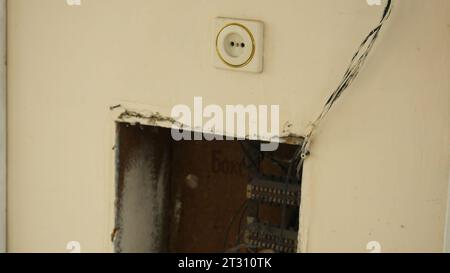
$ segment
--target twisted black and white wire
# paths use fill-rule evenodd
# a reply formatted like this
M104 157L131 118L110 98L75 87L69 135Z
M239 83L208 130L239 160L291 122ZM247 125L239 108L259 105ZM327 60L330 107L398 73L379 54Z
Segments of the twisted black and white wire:
M300 171L305 159L309 156L311 140L316 130L320 125L336 102L340 98L343 93L353 82L358 75L374 45L384 24L389 18L391 14L393 5L392 0L388 0L381 19L377 26L367 35L354 55L347 70L344 75L342 80L339 85L331 95L324 106L322 112L310 126L309 131L306 135L303 143L296 156L298 159L298 171Z

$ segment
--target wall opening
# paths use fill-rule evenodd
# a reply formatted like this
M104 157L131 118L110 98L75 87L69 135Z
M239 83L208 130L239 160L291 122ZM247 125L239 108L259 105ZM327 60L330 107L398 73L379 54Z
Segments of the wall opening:
M136 252L140 253L169 252L179 253L256 252L296 252L298 243L299 215L301 181L292 169L290 162L298 147L297 145L281 144L276 152L260 152L258 141L173 141L170 129L153 126L132 125L124 123L117 123L116 167L116 214L115 229L112 236L116 252Z

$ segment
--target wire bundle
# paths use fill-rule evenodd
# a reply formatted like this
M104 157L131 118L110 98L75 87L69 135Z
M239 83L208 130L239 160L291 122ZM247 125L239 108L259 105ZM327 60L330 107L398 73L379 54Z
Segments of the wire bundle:
M346 72L340 84L332 94L325 104L321 113L314 122L310 125L309 132L306 136L304 141L296 156L298 160L298 170L299 174L305 159L309 156L311 140L316 130L327 115L336 102L347 88L352 84L354 80L358 75L374 45L384 24L389 18L392 11L392 0L388 0L381 19L377 26L367 35L354 55Z

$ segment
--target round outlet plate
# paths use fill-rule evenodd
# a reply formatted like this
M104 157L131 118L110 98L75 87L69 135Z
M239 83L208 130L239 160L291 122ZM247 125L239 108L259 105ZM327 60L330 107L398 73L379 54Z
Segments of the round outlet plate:
M242 67L250 63L253 58L255 54L255 41L253 36L249 29L241 24L237 23L231 23L222 28L219 32L216 39L216 47L217 53L221 60L226 64L230 66L235 68Z

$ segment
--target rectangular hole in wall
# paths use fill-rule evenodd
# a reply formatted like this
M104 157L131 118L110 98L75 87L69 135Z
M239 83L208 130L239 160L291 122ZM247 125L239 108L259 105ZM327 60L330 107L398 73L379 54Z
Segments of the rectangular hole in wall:
M116 226L113 236L116 252L174 252L178 253L235 252L296 252L299 224L300 182L295 175L288 179L289 161L298 149L297 145L281 144L276 152L260 152L258 141L176 141L172 139L170 129L150 126L134 126L118 122L117 127L116 168Z

